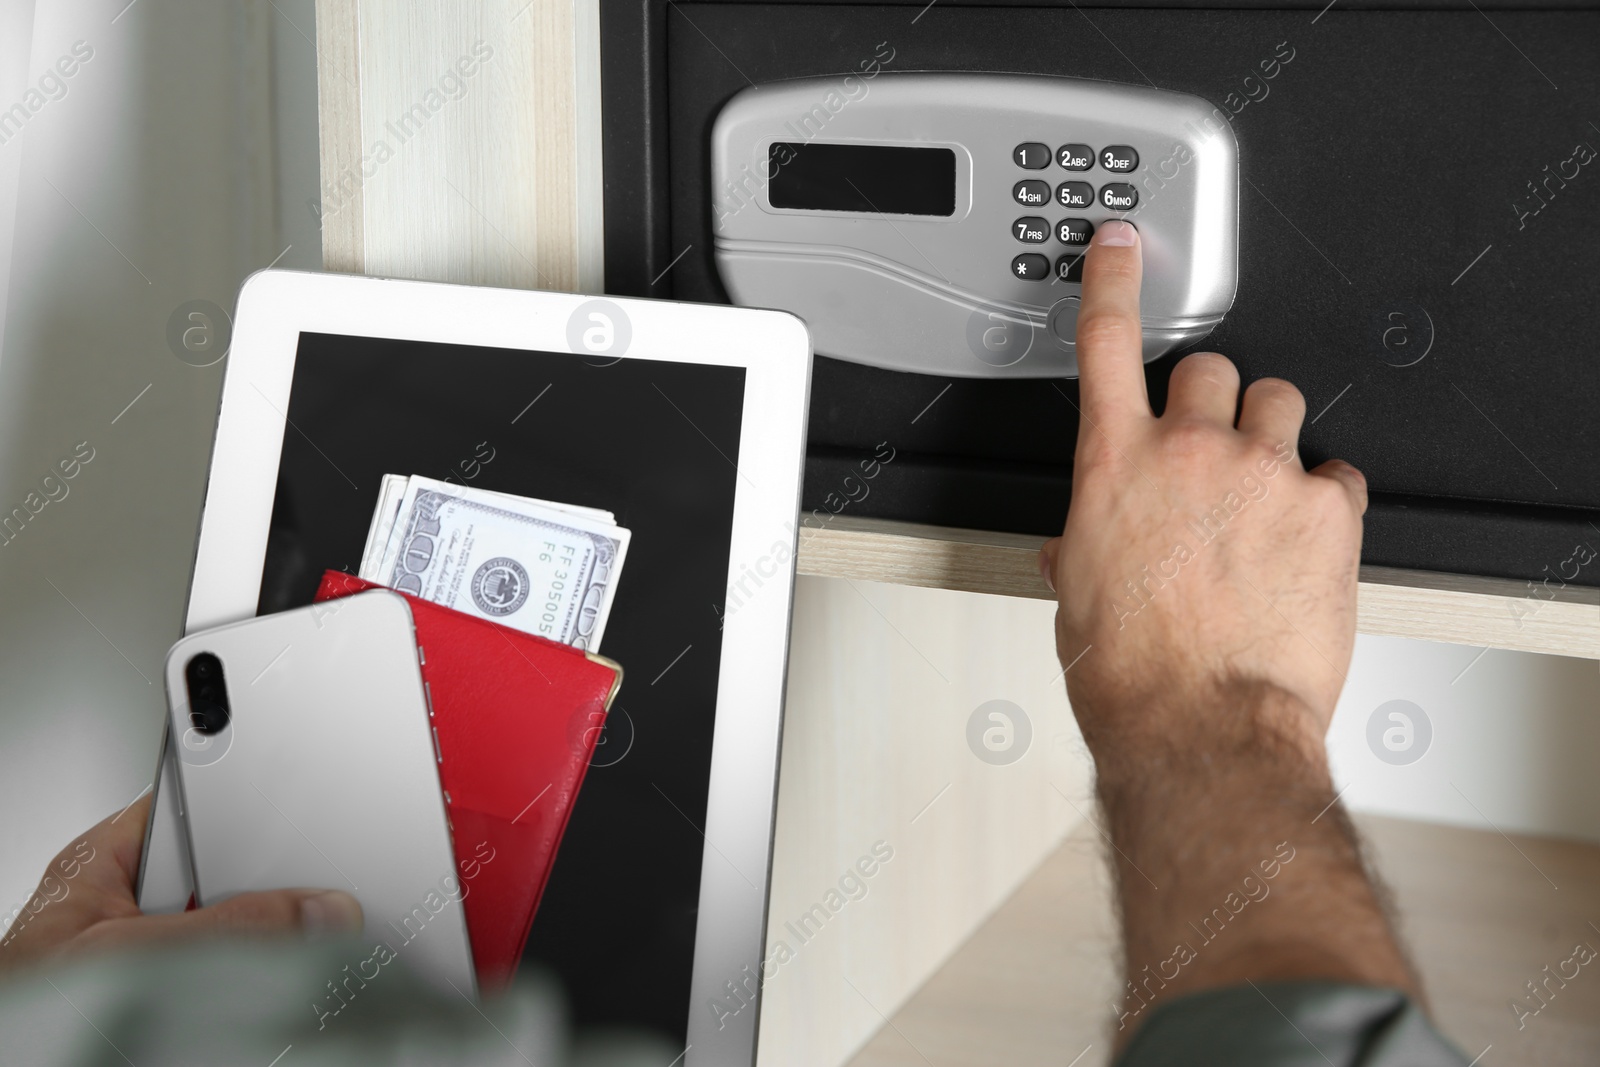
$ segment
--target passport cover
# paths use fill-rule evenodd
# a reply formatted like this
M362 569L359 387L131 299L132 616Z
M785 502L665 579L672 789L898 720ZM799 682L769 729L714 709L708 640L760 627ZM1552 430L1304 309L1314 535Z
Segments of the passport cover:
M427 688L439 751L441 783L446 800L473 957L481 986L506 985L514 974L612 699L621 683L622 668L612 661L402 593L412 610L423 679ZM323 603L382 586L346 573L326 570L314 600Z

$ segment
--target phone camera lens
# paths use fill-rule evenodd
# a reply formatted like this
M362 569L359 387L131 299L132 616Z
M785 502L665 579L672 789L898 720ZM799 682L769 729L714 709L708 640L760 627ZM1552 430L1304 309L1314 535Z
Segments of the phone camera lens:
M216 733L228 725L230 718L230 708L220 660L212 653L200 653L191 659L185 667L186 683L189 697L191 725L195 731L204 734Z

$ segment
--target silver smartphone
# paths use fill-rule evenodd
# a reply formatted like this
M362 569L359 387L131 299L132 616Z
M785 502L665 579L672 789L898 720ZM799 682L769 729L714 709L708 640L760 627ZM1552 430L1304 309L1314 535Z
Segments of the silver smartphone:
M366 937L437 985L473 995L476 984L461 899L467 890L458 876L438 767L438 756L409 607L399 594L377 590L288 612L256 618L185 637L168 652L165 676L171 719L169 742L181 810L196 901L201 907L242 892L295 887L335 888L352 893L364 908Z

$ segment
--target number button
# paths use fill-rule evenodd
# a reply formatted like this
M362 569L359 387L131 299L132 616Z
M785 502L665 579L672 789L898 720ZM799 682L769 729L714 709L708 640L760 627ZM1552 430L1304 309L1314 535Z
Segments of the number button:
M1132 147L1123 145L1105 147L1100 154L1100 161L1105 170L1116 172L1131 172L1138 168L1139 158L1138 153Z
M1084 171L1090 169L1093 164L1094 153L1089 145L1075 143L1063 145L1057 149L1056 160L1059 166L1070 171Z
M1100 194L1100 202L1103 207L1113 210L1125 212L1131 210L1138 204L1138 193L1133 185L1124 183L1112 183L1102 187Z
M1017 240L1030 243L1042 243L1047 240L1050 232L1048 223L1046 219L1037 217L1024 217L1016 220L1012 225L1012 233Z
M1057 280L1068 282L1081 282L1085 252L1063 254L1056 260L1055 267Z
M1093 200L1093 189L1089 183L1078 181L1069 181L1060 184L1056 190L1056 200L1059 205L1070 208L1087 208Z
M1050 273L1050 262L1046 256L1036 253L1025 253L1015 257L1012 262L1012 273L1015 278L1027 280L1042 280Z
M1047 182L1040 180L1024 180L1014 185L1013 196L1017 203L1027 206L1041 206L1048 202L1050 195L1050 188Z
M1018 145L1013 151L1013 160L1020 168L1037 170L1046 168L1049 164L1051 157L1050 149L1047 145L1036 142L1029 142Z
M1056 237L1062 244L1077 245L1089 244L1095 228L1087 219L1079 218L1067 218L1059 221L1056 226Z

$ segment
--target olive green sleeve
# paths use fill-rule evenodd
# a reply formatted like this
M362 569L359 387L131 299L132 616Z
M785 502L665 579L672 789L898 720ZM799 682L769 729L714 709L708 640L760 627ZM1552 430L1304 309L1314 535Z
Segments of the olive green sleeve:
M1396 990L1330 982L1277 982L1250 984L1194 994L1157 1007L1119 1058L1115 1067L1165 1067L1169 1065L1224 1065L1239 1067L1467 1067L1467 1059L1436 1031L1421 1010L1404 994Z

